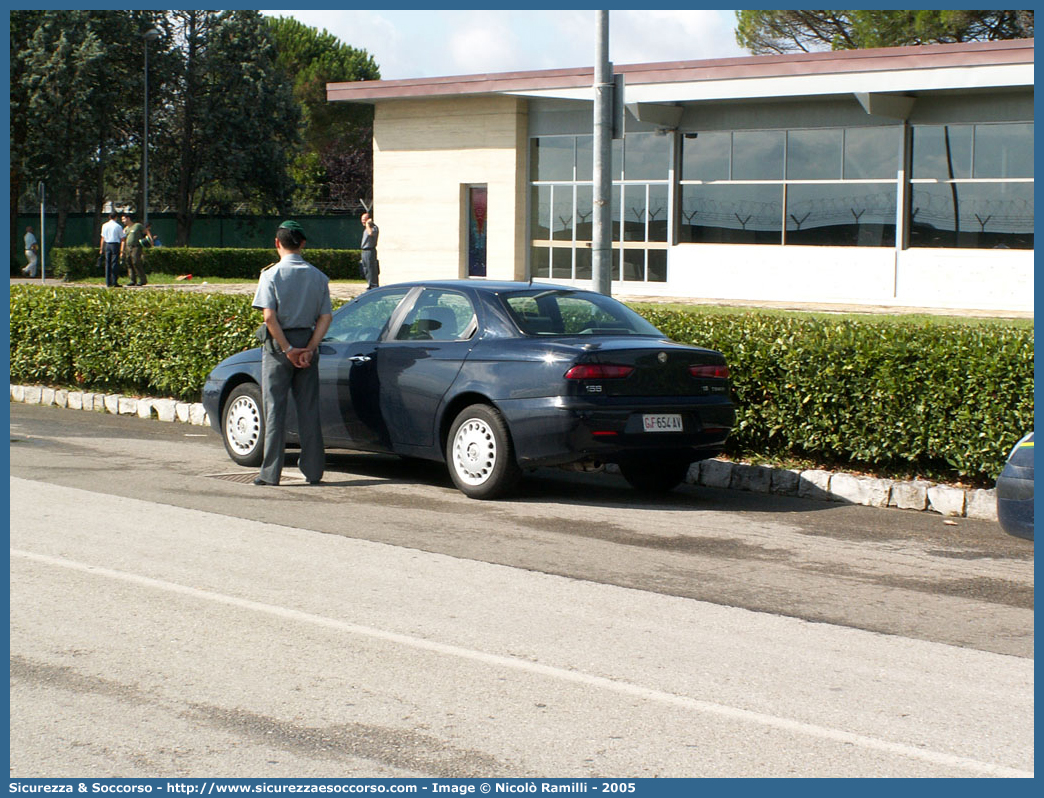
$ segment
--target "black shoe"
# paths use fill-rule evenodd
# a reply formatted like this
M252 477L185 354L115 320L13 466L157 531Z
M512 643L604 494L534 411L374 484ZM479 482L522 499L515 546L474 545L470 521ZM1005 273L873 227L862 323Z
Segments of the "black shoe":
M253 484L259 486L273 486L278 483L271 483L265 480L259 476L253 480Z
M321 483L321 479L318 479L314 480L309 480L307 481L308 485L313 486L322 484Z
M128 286L135 287L138 285L136 282L132 282L128 283Z
M147 278L146 280L144 280L138 285L143 286L144 286L148 284Z

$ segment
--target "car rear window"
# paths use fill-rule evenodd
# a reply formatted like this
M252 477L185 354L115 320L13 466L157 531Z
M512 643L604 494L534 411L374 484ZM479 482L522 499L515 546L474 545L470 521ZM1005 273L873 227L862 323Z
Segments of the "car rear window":
M659 331L642 317L618 301L600 294L562 289L509 293L504 296L504 301L513 319L523 333L538 336L606 335L662 335Z

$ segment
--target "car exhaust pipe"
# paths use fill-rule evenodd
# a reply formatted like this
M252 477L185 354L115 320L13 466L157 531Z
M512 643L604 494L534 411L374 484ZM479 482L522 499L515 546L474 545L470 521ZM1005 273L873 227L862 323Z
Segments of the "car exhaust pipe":
M562 470L574 472L591 473L601 472L605 470L606 464L600 460L586 459L563 464L559 466Z

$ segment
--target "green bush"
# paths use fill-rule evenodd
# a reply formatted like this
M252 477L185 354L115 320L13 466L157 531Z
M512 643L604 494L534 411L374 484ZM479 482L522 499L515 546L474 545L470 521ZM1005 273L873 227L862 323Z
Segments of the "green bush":
M733 315L643 308L642 314L671 338L720 350L731 365L739 424L728 445L732 456L773 461L796 459L827 466L991 484L1002 469L1008 450L1034 423L1033 329L996 322L973 325L927 325L869 320L793 318L753 312ZM197 400L206 375L223 358L257 344L252 334L262 319L247 295L166 291L114 291L67 287L12 286L10 316L10 381Z
M643 309L643 316L673 339L721 350L730 365L738 411L738 427L728 443L732 456L809 460L825 465L897 473L914 473L934 479L960 478L988 485L998 476L1010 449L1034 424L1034 330L995 322L972 325L926 325L871 320L792 318L759 313L724 315Z
M191 274L197 277L234 278L253 282L264 267L278 259L275 249L205 248L160 247L145 249L145 266L147 273ZM57 248L48 253L48 270L51 275L69 281L104 276L104 269L98 266L98 249L82 246ZM307 249L307 260L335 280L356 279L360 277L360 254L357 250Z
M204 380L214 365L231 354L258 344L253 334L262 319L261 313L251 307L251 296L211 293L188 295L172 291L126 292L87 289L16 286L11 289L10 348L10 374L13 382L50 384L94 391L163 396L198 401Z

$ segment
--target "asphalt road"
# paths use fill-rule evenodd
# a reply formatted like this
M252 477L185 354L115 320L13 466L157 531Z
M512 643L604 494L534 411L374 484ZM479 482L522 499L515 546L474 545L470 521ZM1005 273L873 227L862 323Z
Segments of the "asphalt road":
M331 453L326 484L257 488L226 456L217 435L204 428L34 406L11 405L11 776L18 776L407 776L420 777L515 776L1021 776L1033 772L1033 545L1004 535L996 524L963 519L950 526L941 516L686 487L660 501L641 500L616 476L537 473L512 501L474 502L460 495L440 467L384 457Z

